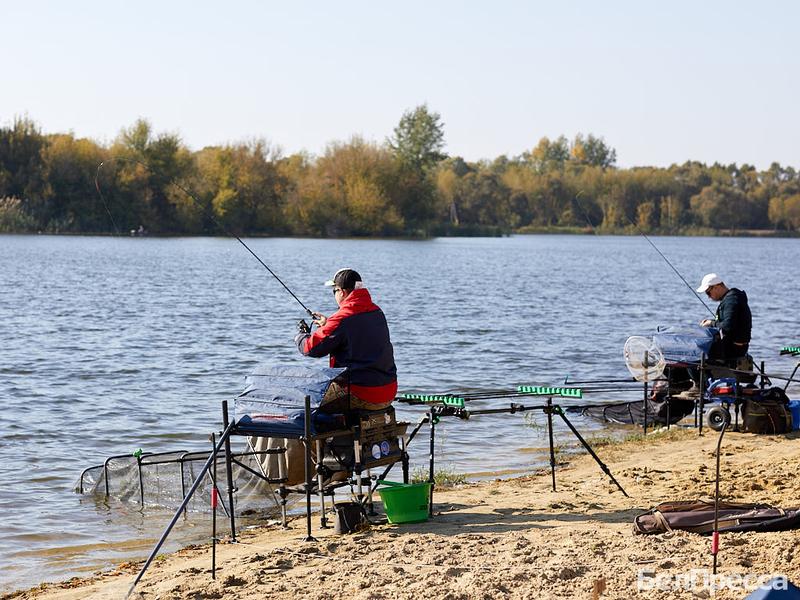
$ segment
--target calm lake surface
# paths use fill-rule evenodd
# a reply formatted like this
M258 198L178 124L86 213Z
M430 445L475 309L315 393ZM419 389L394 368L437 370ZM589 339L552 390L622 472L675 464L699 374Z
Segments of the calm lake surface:
M80 496L72 491L81 470L113 454L181 448L207 450L207 435L221 427L220 402L241 392L245 374L264 362L309 364L292 345L296 321L305 315L292 298L235 240L216 238L149 239L33 236L0 236L0 397L5 405L0 417L0 533L0 589L5 591L95 571L131 558L145 558L171 516L171 511L139 511L138 506ZM508 238L437 239L426 241L255 239L247 242L310 308L328 313L336 310L331 293L321 285L341 266L356 267L389 320L402 391L437 392L470 389L512 388L519 384L554 385L570 378L628 377L621 351L627 336L651 333L659 325L696 322L708 313L643 237L559 236L517 236ZM800 239L653 238L654 242L694 287L709 270L719 272L728 284L747 290L754 317L752 356L767 363L767 371L788 376L795 362L778 354L781 345L800 344L798 321ZM546 440L542 429L527 426L522 415L503 415L462 421L443 420L437 458L440 464L476 478L525 472L542 464ZM209 540L209 518L201 515L184 523L171 545ZM574 418L578 429L590 434L603 426L584 418ZM414 450L413 464L424 465L426 449L423 441ZM422 411L404 407L402 416L416 422ZM594 402L620 400L620 394L589 399ZM792 386L789 396L800 397L800 388Z

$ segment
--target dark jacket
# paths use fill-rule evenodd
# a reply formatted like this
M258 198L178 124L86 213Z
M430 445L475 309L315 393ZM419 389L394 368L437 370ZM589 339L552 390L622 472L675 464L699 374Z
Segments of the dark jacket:
M730 288L720 302L717 312L715 325L720 329L724 356L729 357L742 356L746 353L751 337L752 318L748 303L747 296L745 292L736 288Z
M337 311L327 319L326 324L310 334L299 334L295 340L300 352L305 355L315 357L330 355L330 367L348 367L351 392L365 402L381 403L393 400L397 390L397 376L387 322L381 309L372 302L369 292L365 289L355 289L347 296Z

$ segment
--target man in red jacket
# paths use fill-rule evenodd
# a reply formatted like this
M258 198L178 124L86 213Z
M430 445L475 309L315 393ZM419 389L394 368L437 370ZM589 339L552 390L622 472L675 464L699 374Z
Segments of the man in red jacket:
M306 356L319 357L330 355L330 367L347 367L349 380L344 384L333 383L323 402L326 412L353 409L379 410L389 406L397 393L397 379L392 347L387 323L383 311L372 300L359 274L352 269L346 268L338 271L325 285L331 287L339 309L329 317L314 312L314 322L318 327L313 333L302 328L294 340L300 352Z

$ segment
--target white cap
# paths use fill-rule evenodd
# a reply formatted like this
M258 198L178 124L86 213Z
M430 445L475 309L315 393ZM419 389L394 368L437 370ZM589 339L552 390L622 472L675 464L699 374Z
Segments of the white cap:
M710 287L723 283L723 280L715 273L709 273L704 276L700 285L696 291L699 293L703 293L707 291Z

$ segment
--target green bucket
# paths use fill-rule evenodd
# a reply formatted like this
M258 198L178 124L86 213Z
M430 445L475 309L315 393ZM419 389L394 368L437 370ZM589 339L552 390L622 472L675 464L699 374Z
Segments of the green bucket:
M393 524L420 522L428 520L428 506L431 483L405 484L383 480L379 483L390 487L378 489L388 521Z

